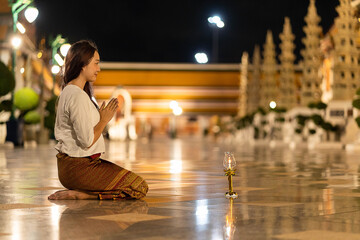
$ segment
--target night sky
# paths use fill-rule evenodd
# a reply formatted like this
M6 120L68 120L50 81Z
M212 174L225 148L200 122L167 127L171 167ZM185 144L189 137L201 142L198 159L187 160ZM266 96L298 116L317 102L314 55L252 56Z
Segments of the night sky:
M39 13L36 23L38 39L43 36L47 38L61 34L71 43L83 39L88 39L93 41L98 45L101 61L132 62L150 62L195 63L194 54L198 52L206 52L211 59L212 41L213 31L206 19L215 14L219 15L225 23L225 27L219 30L219 63L237 63L241 61L242 51L248 51L251 58L255 44L260 45L262 52L267 29L272 30L275 43L279 54L279 35L282 31L285 16L289 16L295 38L297 61L301 58L299 53L303 46L300 39L305 36L302 29L305 24L304 20L310 0L183 0L179 1L167 0L138 1L130 0L109 0L105 1L83 0L63 0L59 1L35 0ZM335 8L339 4L339 0L316 0L317 13L322 19L320 23L324 33L328 31L337 15Z

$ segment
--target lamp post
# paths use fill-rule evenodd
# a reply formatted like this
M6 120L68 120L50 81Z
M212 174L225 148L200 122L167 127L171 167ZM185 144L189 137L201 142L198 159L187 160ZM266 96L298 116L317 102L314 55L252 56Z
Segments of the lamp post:
M16 36L17 31L18 27L21 28L22 25L18 23L18 17L19 13L23 10L29 6L27 10L30 9L25 15L26 19L31 23L32 22L36 19L38 14L38 10L35 8L28 5L32 4L33 0L8 0L8 3L11 9L13 21L13 27L12 25L13 35L11 41L13 46L12 53L12 59L11 70L14 77L15 78L16 56L16 52L19 47L20 47L21 41L20 37ZM11 94L11 102L13 102L14 90L13 90ZM14 115L14 108L13 106L11 113L11 117L15 116ZM21 32L25 31L25 29L20 29Z
M52 92L53 96L55 94L54 92L56 81L56 75L60 70L60 65L61 67L64 63L64 61L63 59L58 52L59 48L61 53L65 58L67 51L70 47L70 44L66 43L66 39L62 38L61 34L58 34L55 39L51 40L52 56L52 66L51 70L53 75L53 85Z
M12 30L11 43L13 47L11 51L12 58L11 67L11 71L13 75L15 80L16 85L16 70L15 72L16 64L16 58L17 50L21 44L21 40L20 36L17 36L17 28L21 33L25 33L25 29L18 21L18 17L19 13L28 7L31 7L28 5L32 4L33 0L8 0L8 4L11 9L12 17L13 21ZM13 89L10 96L12 105L10 118L7 124L7 134L6 139L16 145L22 145L22 123L15 118L14 114L15 110L14 101L14 93L15 89ZM30 23L34 21L38 14L38 10L32 7L31 11L26 13L25 17Z
M223 28L225 25L221 18L218 16L211 16L213 17L209 17L208 20L210 26L213 30L212 49L212 62L216 63L218 61L219 35L219 28Z

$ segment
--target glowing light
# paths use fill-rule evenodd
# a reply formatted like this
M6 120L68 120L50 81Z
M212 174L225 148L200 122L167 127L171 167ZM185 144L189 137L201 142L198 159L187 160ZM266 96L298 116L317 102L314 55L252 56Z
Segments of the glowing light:
M24 34L26 31L25 27L19 22L17 22L16 25L17 29L19 30L21 34Z
M196 61L199 63L203 64L208 62L208 58L206 54L204 53L196 53L195 56Z
M25 71L26 70L22 67L20 70L20 72L22 75Z
M181 173L182 171L182 160L170 160L170 171L168 172L173 173Z
M171 101L170 101L169 105L171 109L176 109L174 108L178 107L178 102L174 100L173 100Z
M61 44L60 51L60 53L63 54L61 55L65 57L67 55L69 48L70 50L71 45L67 43L62 45Z
M196 221L197 225L204 225L208 224L209 221L208 200L206 199L202 200L200 200L196 201L196 211L195 213L196 217Z
M25 17L29 23L32 23L37 17L39 13L38 9L34 7L28 7L25 11Z
M53 65L51 69L51 72L54 74L58 74L60 71L60 67L57 65Z
M208 20L209 23L215 25L219 28L223 28L225 25L221 18L218 16L212 16L214 17L209 17Z
M41 51L40 50L37 54L37 58L39 58L39 60L42 56L43 55Z
M64 62L64 61L59 54L55 54L54 59L55 57L56 62L61 66L63 66Z
M208 20L208 22L212 24L216 24L221 21L222 21L220 17L218 16L212 16L214 17L209 17Z
M275 109L277 105L275 101L271 101L269 105L271 109Z
M50 220L52 224L51 225L52 229L52 233L56 234L54 235L58 234L59 230L59 223L61 216L62 212L64 211L63 207L61 207L57 205L53 205L50 209L50 214L51 220Z
M177 116L181 115L183 111L181 107L177 106L179 107L174 108L173 110L173 114Z
M11 39L11 43L14 48L17 49L19 48L22 42L21 38L17 36L15 36Z
M224 22L221 21L221 22L216 23L216 26L219 28L223 28L225 26Z
M233 153L231 152L225 152L224 155L223 163L224 169L228 170L229 169L235 169L236 165L236 161Z

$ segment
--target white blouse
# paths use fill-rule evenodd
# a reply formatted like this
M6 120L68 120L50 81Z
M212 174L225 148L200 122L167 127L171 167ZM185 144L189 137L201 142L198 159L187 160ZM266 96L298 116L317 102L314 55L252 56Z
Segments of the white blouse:
M90 156L97 153L105 153L105 144L103 136L101 134L99 139L89 148L93 141L94 137L94 128L101 118L98 110L92 102L86 92L77 86L75 85L67 85L60 94L57 109L55 128L55 137L58 142L55 147L58 151L66 154L72 157L83 157Z

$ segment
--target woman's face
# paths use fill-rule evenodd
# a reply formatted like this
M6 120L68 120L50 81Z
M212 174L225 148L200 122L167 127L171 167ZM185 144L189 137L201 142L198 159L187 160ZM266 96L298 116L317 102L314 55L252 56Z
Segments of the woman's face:
M96 50L93 57L90 61L89 64L84 67L83 67L82 71L86 79L86 81L93 82L96 80L98 72L100 71L100 67L99 65L100 59L99 55L97 51Z

